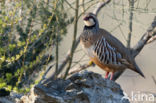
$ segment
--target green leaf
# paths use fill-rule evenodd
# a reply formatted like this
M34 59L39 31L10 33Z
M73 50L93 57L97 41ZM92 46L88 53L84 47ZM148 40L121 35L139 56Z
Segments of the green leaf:
M6 78L8 82L10 82L12 78L12 74L10 73L6 73Z
M4 82L2 83L0 83L0 88L2 88L6 86L6 83Z

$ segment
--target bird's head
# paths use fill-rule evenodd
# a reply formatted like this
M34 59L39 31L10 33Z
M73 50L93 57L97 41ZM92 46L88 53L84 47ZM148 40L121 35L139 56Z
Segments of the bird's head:
M85 26L89 27L98 26L98 21L95 14L91 13L87 13L84 17L84 20L83 18Z

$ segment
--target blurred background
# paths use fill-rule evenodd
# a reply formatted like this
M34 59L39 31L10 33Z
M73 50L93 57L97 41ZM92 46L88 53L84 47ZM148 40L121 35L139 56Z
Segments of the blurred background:
M11 91L12 90L19 92L28 92L33 84L37 84L43 77L45 72L49 69L51 70L47 73L46 78L50 77L54 73L59 74L58 68L64 60L68 52L72 48L73 44L73 37L78 38L83 30L83 13L87 12L91 12L95 9L98 2L101 2L101 0L0 0L0 88L6 88ZM130 22L129 17L131 16L130 11L133 15L131 36L132 34L130 45L132 47L139 41L142 36L147 30L156 15L156 0L111 0L106 6L102 8L98 14L98 18L100 27L105 29L110 32L117 38L126 46L127 46ZM140 76L136 73L127 69L122 75L116 82L120 84L123 90L129 95L130 95L132 91L138 91L145 92L156 93L156 85L153 78L156 78L156 69L155 65L156 51L156 41L146 45L140 53L136 58L137 63L145 75L145 79ZM73 58L67 62L60 74L64 74L64 73L68 68L75 69L89 62L89 59L84 52L79 44L75 51L73 51ZM105 75L105 71L101 70L98 66L86 68L87 70L92 71L99 73L103 76ZM78 18L79 19L75 20L77 12L78 14ZM80 7L76 9L76 7Z

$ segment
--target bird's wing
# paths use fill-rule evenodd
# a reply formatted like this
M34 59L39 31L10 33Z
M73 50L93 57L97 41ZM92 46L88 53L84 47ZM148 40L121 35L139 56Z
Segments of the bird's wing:
M102 37L101 37L95 42L94 47L94 52L98 58L101 63L115 65L120 65L124 64L125 65L129 65L129 62L124 58L123 57L121 53L117 51L117 49L115 48L110 44L108 42L103 35Z
M108 32L106 30L102 29L100 29L99 35L101 36L95 36L94 39L95 37L94 48L95 46L94 51L94 55L95 53L100 62L104 64L108 64L109 67L112 67L118 69L122 68L123 69L128 68L138 73L142 76L144 77L144 75L135 62L134 58L131 56L130 52L121 42Z

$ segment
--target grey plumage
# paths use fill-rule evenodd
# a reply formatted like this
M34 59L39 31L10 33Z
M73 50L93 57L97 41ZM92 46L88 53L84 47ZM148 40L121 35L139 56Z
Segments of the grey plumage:
M89 55L92 61L100 67L108 72L114 72L128 68L138 73L142 76L144 77L143 73L141 71L136 64L134 59L131 55L129 51L121 42L108 32L106 30L99 28L99 24L97 19L95 15L91 13L88 13L85 17L84 19L86 23L88 24L86 25L85 25L84 29L80 37L80 41L82 45ZM90 23L87 23L90 21L93 21ZM92 23L94 21L96 23ZM90 20L91 19L93 20ZM92 24L94 25L91 25Z
M120 61L118 60L122 58L120 53L119 53L114 49L116 48L114 48L107 42L103 36L102 35L102 39L101 37L95 44L95 48L94 51L101 62L104 62L106 64L119 64Z

